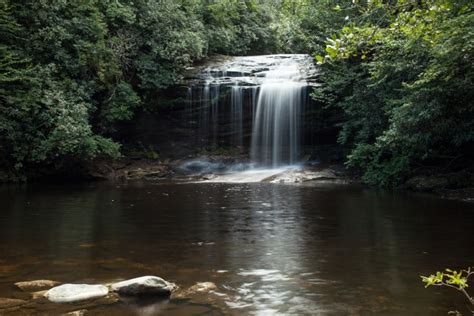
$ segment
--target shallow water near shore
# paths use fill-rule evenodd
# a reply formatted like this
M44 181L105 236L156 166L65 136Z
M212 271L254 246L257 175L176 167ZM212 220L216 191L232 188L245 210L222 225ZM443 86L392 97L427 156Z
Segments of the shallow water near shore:
M20 291L13 286L14 282L38 279L48 279L76 283L103 283L145 275L157 275L186 288L197 282L214 281L218 290L194 299L173 299L169 301L132 303L122 302L89 308L90 314L111 315L131 314L144 315L206 315L239 314L273 315L277 314L366 315L445 315L450 310L465 310L464 298L453 290L437 288L424 289L419 277L447 267L461 268L474 265L473 231L474 225L474 204L439 199L435 196L374 190L355 185L318 184L292 185L264 183L160 183L139 182L126 184L100 183L53 185L0 186L0 297L22 297ZM13 312L20 314L58 310L58 305L47 304Z

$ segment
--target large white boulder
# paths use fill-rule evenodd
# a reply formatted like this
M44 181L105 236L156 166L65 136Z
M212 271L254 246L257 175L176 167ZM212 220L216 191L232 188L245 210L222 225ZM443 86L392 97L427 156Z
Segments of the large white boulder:
M112 290L122 295L137 296L146 295L150 295L169 296L176 288L176 284L168 282L161 278L154 276L144 276L112 284L111 287Z
M103 285L74 284L64 284L53 288L48 291L45 296L52 302L59 303L64 303L73 302L102 297L108 295L108 288Z

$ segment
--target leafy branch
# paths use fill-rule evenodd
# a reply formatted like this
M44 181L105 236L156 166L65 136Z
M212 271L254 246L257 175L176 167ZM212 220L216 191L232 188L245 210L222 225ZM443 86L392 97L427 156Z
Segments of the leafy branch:
M450 287L455 289L463 293L470 303L474 306L474 298L466 290L469 286L468 281L471 276L474 275L474 271L470 268L459 271L449 269L445 269L445 272L438 272L427 277L425 276L420 276L424 284L425 282L425 288L431 286L441 286Z

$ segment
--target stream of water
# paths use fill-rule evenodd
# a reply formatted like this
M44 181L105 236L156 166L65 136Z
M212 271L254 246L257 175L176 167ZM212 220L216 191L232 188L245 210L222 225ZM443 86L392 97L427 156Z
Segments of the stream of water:
M175 300L138 305L122 302L90 309L92 315L326 315L446 315L447 310L465 310L464 297L449 289L425 288L418 277L448 267L466 267L474 264L473 238L474 214L472 204L445 200L430 196L376 191L353 185L283 185L263 183L232 184L212 183L187 184L165 183L137 183L124 185L107 183L88 184L8 186L0 187L0 297L10 297L21 294L12 284L18 281L47 278L67 282L99 283L145 275L158 275L185 288L197 282L209 281L217 284L218 290L196 301ZM52 314L71 306L40 304L27 308L25 314L37 311Z

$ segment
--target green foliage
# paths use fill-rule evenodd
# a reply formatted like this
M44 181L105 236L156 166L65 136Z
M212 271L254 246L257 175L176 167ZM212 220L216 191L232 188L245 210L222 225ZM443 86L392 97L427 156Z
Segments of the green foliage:
M468 277L472 274L470 269L462 270L458 272L454 270L449 269L445 269L445 272L437 272L433 276L433 274L428 277L421 276L422 282L425 283L425 287L433 286L438 285L449 285L454 287L460 290L468 287Z
M435 286L448 287L455 289L463 293L463 294L472 306L474 306L474 297L470 296L466 290L469 286L468 282L470 277L474 275L474 271L470 268L463 270L459 271L449 269L445 269L445 272L436 272L436 274L432 274L428 277L424 276L420 276L426 288L431 286ZM460 315L462 314L457 311L449 313Z
M321 67L323 84L313 95L327 105L343 112L345 117L339 141L353 148L346 164L364 170L364 179L367 183L389 186L400 184L410 176L414 168L427 165L435 166L450 165L453 160L466 161L474 159L474 92L473 88L474 16L471 0L382 1L310 0L150 0L22 1L0 0L0 165L4 168L18 171L43 165L58 165L67 160L85 161L99 156L118 157L120 146L112 139L118 123L132 118L136 109L158 98L162 90L180 81L185 69L209 54L312 53Z
M354 167L361 167L365 172L362 179L367 183L372 185L389 186L395 183L400 183L402 179L401 175L406 174L409 170L410 165L408 159L402 154L397 155L392 152L387 152L384 147L378 146L378 144L358 144L348 156L347 165Z
M210 53L217 53L235 55L241 55L249 53L268 53L275 50L276 42L276 34L274 29L270 25L276 14L276 8L271 6L271 1L245 0L223 0L219 1L205 1L203 7L203 17L207 30L208 45Z
M18 171L43 165L61 165L62 161L85 161L99 156L118 157L120 145L111 139L118 122L132 119L135 109L155 98L161 90L179 82L185 69L195 61L203 58L209 53L241 54L271 50L273 33L270 25L274 12L270 6L256 0L220 1L123 0L45 1L27 0L23 1L1 0L0 5L0 108L0 167Z
M316 60L322 65L324 84L315 95L329 105L342 109L346 117L340 137L340 142L352 145L353 150L348 159L348 164L364 170L364 180L369 183L387 186L398 185L404 181L415 167L426 165L436 166L449 164L454 159L470 161L474 139L474 92L471 88L474 82L472 62L474 58L474 15L472 6L468 2L431 0L418 4L408 1L401 1L391 4L375 1L361 7L359 21L348 23L333 37L326 41L325 56L319 55ZM372 16L381 16L377 20Z
M203 57L206 40L202 23L196 15L194 5L185 6L186 2L172 1L151 0L153 1L136 2L137 22L134 28L136 54L133 58L133 67L140 82L138 87L145 92L167 87L181 79L181 72L195 60Z
M0 13L2 23L0 27L2 33L9 35L1 47L2 55L0 89L0 145L2 149L2 165L7 168L13 168L18 172L25 168L40 165L52 165L65 160L87 160L102 155L113 157L119 156L119 144L114 143L111 139L95 133L93 124L94 114L101 111L100 94L115 88L120 71L105 43L107 28L99 11L88 3L80 3L24 1L21 5L3 0Z
M279 49L288 53L317 53L321 54L324 49L327 38L339 31L348 20L354 18L358 13L353 6L347 6L348 1L340 0L280 0L278 8L278 23L275 23L274 27L277 33L277 38L279 42Z

